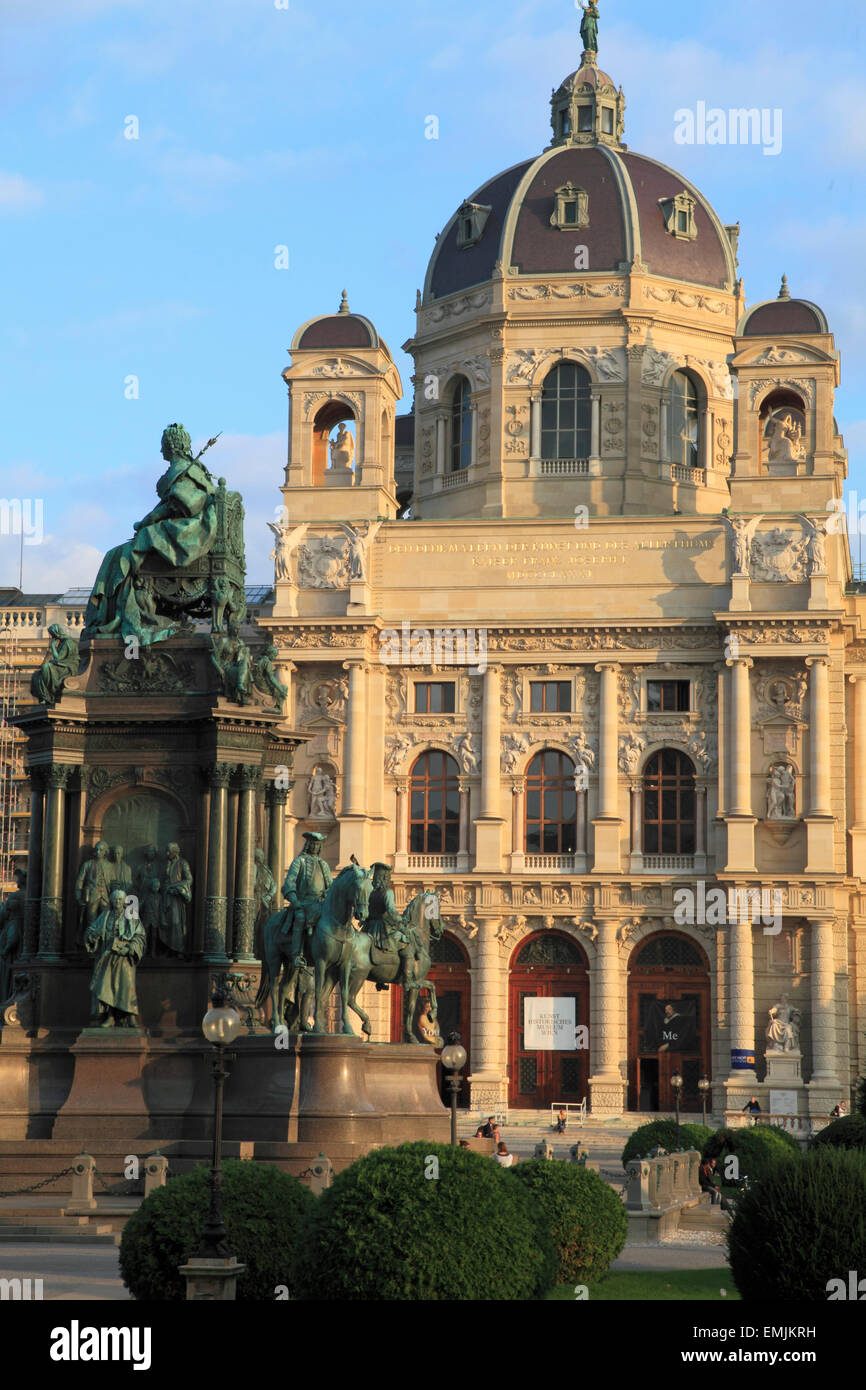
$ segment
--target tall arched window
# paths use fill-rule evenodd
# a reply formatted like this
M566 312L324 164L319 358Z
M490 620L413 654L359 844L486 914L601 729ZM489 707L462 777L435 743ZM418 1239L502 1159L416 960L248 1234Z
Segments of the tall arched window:
M576 847L576 814L575 767L571 759L561 752L547 749L536 755L528 767L525 785L525 848L527 853L573 854Z
M434 854L457 853L459 846L459 768L454 758L436 749L421 755L413 766L410 776L410 805L409 852Z
M590 378L586 369L574 362L565 361L557 365L545 378L541 401L541 456L545 459L587 459L591 449L591 411Z
M450 471L453 472L470 467L472 459L472 414L469 382L462 376L456 379L452 390L450 420L450 454L449 461Z
M695 851L696 833L696 798L694 769L689 759L681 752L671 749L662 749L650 758L644 770L643 795L643 853L648 854L694 855Z
M676 371L670 379L669 438L669 455L672 463L692 467L699 467L701 454L699 398L697 384L687 371Z

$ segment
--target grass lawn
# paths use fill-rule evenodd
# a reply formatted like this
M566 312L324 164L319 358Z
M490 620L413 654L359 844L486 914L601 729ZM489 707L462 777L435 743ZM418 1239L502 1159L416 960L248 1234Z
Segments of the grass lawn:
M730 1271L725 1269L673 1271L615 1271L602 1281L589 1287L589 1301L656 1301L667 1300L690 1301L740 1301ZM547 1297L548 1301L574 1301L575 1294L573 1285L559 1285ZM726 1298L719 1292L723 1287L726 1291Z

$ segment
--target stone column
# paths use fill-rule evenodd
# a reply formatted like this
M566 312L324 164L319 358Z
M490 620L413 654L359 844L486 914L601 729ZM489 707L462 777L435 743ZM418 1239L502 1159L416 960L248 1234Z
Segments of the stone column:
M850 853L850 872L855 877L866 880L866 677L851 674L848 679L853 686L853 752L851 764L853 826L849 829Z
M586 873L587 845L587 791L578 789L576 796L576 844L575 873Z
M532 459L540 459L542 451L542 398L540 393L534 393L530 399L530 451Z
M829 657L807 657L806 664L810 671L810 815L831 816L830 781L830 720L829 697Z
M440 476L446 472L446 439L447 417L440 413L436 417L436 474Z
M754 1056L755 1043L754 970L753 928L748 904L744 902L742 909L729 914L728 1000L730 1027L730 1048ZM757 1081L753 1062L751 1067L740 1069L731 1068L726 1087L736 1092L729 1108L739 1111L743 1102L738 1100L737 1092L753 1089Z
M754 831L755 819L752 812L751 787L751 693L749 672L753 664L751 657L728 658L726 663L730 670L730 697L727 703L728 715L728 773L726 783L727 807L727 871L754 872Z
M31 794L27 880L27 895L23 945L21 959L30 959L36 955L38 948L40 908L42 888L44 816L44 768L32 766L29 770Z
M524 778L520 777L511 777L512 809L512 850L510 858L510 872L523 872L525 865L525 846L524 835L525 813L525 789Z
M498 872L502 870L501 853L501 830L502 826L500 802L501 785L500 766L501 722L501 666L489 666L484 674L483 681L481 789L481 812L476 824L476 871Z
M663 390L660 402L660 425L659 448L659 458L662 463L668 463L670 458L669 443L669 403L668 392Z
M365 762L367 707L367 677L366 668L361 662L346 662L343 667L349 671L348 716L346 743L345 773L343 787L343 814L364 816L365 810Z
M809 1086L823 1089L829 1087L836 1093L839 1087L836 1051L834 924L833 918L818 918L810 920L811 936L811 986L812 1078Z
M716 667L717 679L717 701L718 705L717 722L718 748L718 816L722 817L726 814L727 806L727 685L725 677L725 666L721 663Z
M42 888L39 929L39 957L43 960L58 961L61 957L63 910L63 881L66 797L66 790L72 769L71 765L53 764L46 767L46 799Z
M256 959L253 949L255 904L254 892L255 882L255 802L259 771L256 766L243 764L239 770L240 783L238 812L233 947L233 958L247 963Z
M473 466L477 463L478 453L478 404L473 395L471 402L470 429L470 465Z
M600 395L599 391L592 391L591 396L591 429L590 458L597 461L600 455Z
M594 668L600 676L598 784L598 813L594 821L595 839L594 873L620 872L620 826L618 795L618 677L621 667L615 663L601 663Z
M630 788L631 808L631 844L632 868L636 867L634 863L635 856L640 856L641 862L643 853L642 838L642 784L639 780L632 783Z
M269 869L276 882L278 891L275 907L279 906L281 901L279 893L285 869L283 850L283 826L288 790L271 786L269 790L270 811L268 821L267 857Z
M614 920L600 920L590 981L591 1001L591 1016L590 1037L595 1069L589 1079L592 1114L621 1114L623 1110L623 1080L619 1064L621 1047L621 976L617 936L618 922Z
M205 960L218 963L227 963L226 944L227 916L226 881L226 841L228 786L234 771L234 764L217 763L206 770L210 788L210 810L208 850L206 914L205 919Z
M469 824L470 802L470 786L466 778L460 776L458 780L459 796L458 852L457 861L457 872L467 872L469 868Z
M480 919L476 947L475 965L472 971L472 1021L470 1090L472 1107L479 1110L504 1108L507 1103L508 995L507 982L507 957L496 935L501 923L499 918Z
M400 778L395 782L396 810L395 846L394 865L396 872L405 871L408 865L409 839L409 782L407 778Z

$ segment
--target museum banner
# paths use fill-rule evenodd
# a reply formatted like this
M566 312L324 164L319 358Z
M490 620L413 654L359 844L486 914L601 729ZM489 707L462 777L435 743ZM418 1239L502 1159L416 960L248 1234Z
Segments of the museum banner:
M645 1051L666 1051L685 1053L698 1051L698 1042L694 1001L666 1001L658 999L651 1003L647 1012L645 1028Z
M576 1019L574 998L524 998L524 1049L529 1050L575 1050L575 1039Z

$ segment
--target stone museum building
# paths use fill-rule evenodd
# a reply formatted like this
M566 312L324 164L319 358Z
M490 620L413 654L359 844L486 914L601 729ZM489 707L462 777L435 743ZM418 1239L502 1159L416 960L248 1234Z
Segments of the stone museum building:
M444 927L433 966L442 1035L457 1027L468 1052L463 1102L482 1112L583 1101L596 1116L672 1109L677 1076L684 1110L699 1111L705 1078L713 1113L737 1115L753 1093L764 1110L821 1123L866 1066L866 597L854 580L841 506L848 458L833 415L841 361L825 313L783 280L748 303L736 260L739 231L686 178L626 145L626 97L589 48L551 97L547 146L472 190L444 222L419 292L407 350L414 362L414 404L374 319L322 286L324 313L297 327L283 375L289 396L288 454L276 537L247 535L248 564L259 578L274 544L274 588L247 592L249 644L277 647L276 669L289 691L283 718L297 741L288 800L258 794L258 840L269 834L271 868L282 873L312 829L332 870L350 861L390 864L399 907L428 887L439 893ZM0 615L21 669L38 664L48 624L83 610L86 597L5 594ZM572 1001L589 1046L545 1050L528 1045L526 1000ZM400 988L364 990L375 1040L401 1040Z

